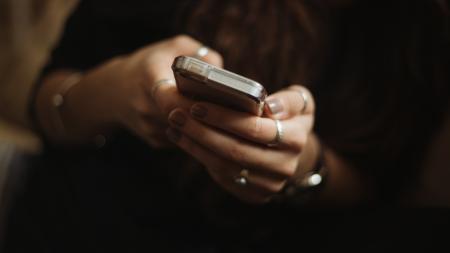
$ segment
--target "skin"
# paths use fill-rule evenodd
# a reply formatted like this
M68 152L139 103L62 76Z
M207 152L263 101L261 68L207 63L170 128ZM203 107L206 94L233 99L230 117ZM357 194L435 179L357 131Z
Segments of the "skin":
M45 79L42 87L37 95L37 116L40 123L48 137L55 142L73 145L89 142L95 134L109 132L118 127L125 127L146 141L153 147L167 146L167 139L162 137L167 127L167 114L177 106L189 107L194 102L179 95L175 86L161 85L155 93L155 97L151 96L152 86L156 81L166 78L174 78L170 67L174 58L179 55L191 55L200 47L200 43L186 36L177 36L177 37L147 46L129 55L116 57L87 72L79 83L72 87L65 96L65 104L61 116L67 131L64 135L54 134L59 132L52 123L54 116L54 108L49 107L52 96L59 92L61 83L73 72L65 70L53 72ZM221 67L223 61L218 53L211 51L203 60Z
M168 132L174 142L185 151L204 164L212 178L224 188L242 200L254 203L263 203L268 201L272 195L282 190L287 180L295 175L299 164L299 159L303 150L307 144L313 123L313 112L314 106L312 102L305 113L301 115L300 110L303 106L303 101L295 89L305 89L294 85L290 90L283 90L271 96L272 100L277 99L279 103L283 102L286 109L278 115L271 115L275 118L281 119L284 131L282 142L276 147L268 147L267 143L271 142L276 134L276 126L273 119L254 116L249 114L235 111L209 103L195 103L188 111L183 108L177 108L169 114L169 120L171 127ZM244 167L250 170L248 177L249 185L244 187L234 183L234 179ZM195 115L199 108L204 111L202 118Z
M97 133L112 133L119 128L126 128L155 148L180 148L203 164L213 179L226 190L245 202L258 204L265 203L282 190L288 180L293 180L303 176L313 168L318 156L319 143L312 132L315 108L313 96L306 88L299 85L293 85L270 96L268 100L277 105L278 111L273 107L268 106L264 117L259 117L245 113L234 111L221 106L189 99L181 95L177 90L175 85L163 84L153 90L153 85L159 80L173 77L171 66L173 59L180 55L194 55L202 44L189 37L181 35L145 47L129 55L116 57L85 73L82 79L65 94L64 106L58 115L49 102L61 89L61 84L74 71L63 70L50 73L45 79L37 95L36 106L38 120L48 138L56 143L71 146L89 143ZM320 203L356 204L361 198L366 197L368 185L363 177L330 150L326 149L325 157L329 176L326 186L317 197ZM276 125L274 119L280 119L284 130L282 141L275 147L267 146L276 137ZM222 67L222 57L216 52L212 50L201 60ZM247 186L240 186L233 181L243 168L249 171ZM66 127L63 132L54 125L55 117L60 117ZM300 94L299 89L309 96L306 110L302 111L304 101Z

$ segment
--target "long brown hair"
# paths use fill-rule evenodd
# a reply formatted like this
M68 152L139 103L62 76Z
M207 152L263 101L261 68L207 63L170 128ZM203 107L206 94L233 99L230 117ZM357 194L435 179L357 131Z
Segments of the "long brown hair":
M212 46L224 56L225 67L260 82L270 90L274 91L289 83L302 82L315 64L315 60L311 55L317 45L313 41L319 43L317 29L313 27L312 16L307 10L307 6L301 1L282 0L276 1L241 1L237 0L225 1L215 1L201 0L195 2L195 6L192 6L184 29L191 35L207 44Z
M431 138L439 128L442 120L445 116L450 93L449 84L450 56L448 0L426 1L419 0L385 1L303 1L299 0L221 1L202 0L192 6L183 24L185 31L219 51L225 58L225 67L261 82L273 92L290 83L301 83L312 89L317 102L316 131L324 143L330 146L357 167L373 174L380 182L380 193L382 197L394 195L391 190L411 181L415 171L421 166L422 159Z

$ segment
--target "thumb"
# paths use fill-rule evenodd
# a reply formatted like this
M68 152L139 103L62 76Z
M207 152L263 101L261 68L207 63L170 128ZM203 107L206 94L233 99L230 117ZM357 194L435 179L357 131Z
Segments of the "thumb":
M285 89L281 90L273 94L266 98L264 111L266 116L275 119L281 120L291 118L298 115L302 115L313 114L315 110L315 105L313 97L310 91L303 86L297 85L293 85Z

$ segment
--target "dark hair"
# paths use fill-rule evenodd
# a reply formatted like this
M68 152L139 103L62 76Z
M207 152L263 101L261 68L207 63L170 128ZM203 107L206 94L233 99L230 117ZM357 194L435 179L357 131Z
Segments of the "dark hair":
M415 177L421 167L431 140L438 130L447 112L450 91L449 90L450 48L448 15L437 1L405 1L356 1L344 10L340 10L336 32L333 54L321 73L322 77L317 82L318 109L317 116L317 130L322 139L359 168L364 168L378 179L380 197L385 199L395 197L396 190L406 186L413 186Z
M448 1L405 0L393 1L384 0L358 1L296 1L288 0L272 1L268 0L254 1L216 1L204 0L191 8L183 28L193 36L216 49L225 57L225 67L261 82L272 92L291 83L302 83L313 91L317 104L316 132L323 141L355 166L374 175L379 181L380 198L396 196L392 191L407 183L420 167L430 141L439 128L448 108L450 57Z
M314 58L310 56L316 46L313 42L316 32L312 25L309 14L303 1L280 0L274 1L241 1L237 0L225 1L216 1L200 0L192 9L187 19L185 30L191 35L207 44L211 45L223 55L225 67L260 82L270 90L275 91L290 83L304 81L305 73L312 69Z

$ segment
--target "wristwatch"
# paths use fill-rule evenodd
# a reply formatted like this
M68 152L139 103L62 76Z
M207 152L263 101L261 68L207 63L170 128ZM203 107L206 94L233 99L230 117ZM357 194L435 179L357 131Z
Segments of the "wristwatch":
M303 205L310 201L323 187L326 182L327 173L327 169L324 163L324 158L323 149L321 148L319 152L319 156L317 161L313 169L302 177L294 180L289 181L278 196L281 196L278 199L283 202L287 202L298 205Z

